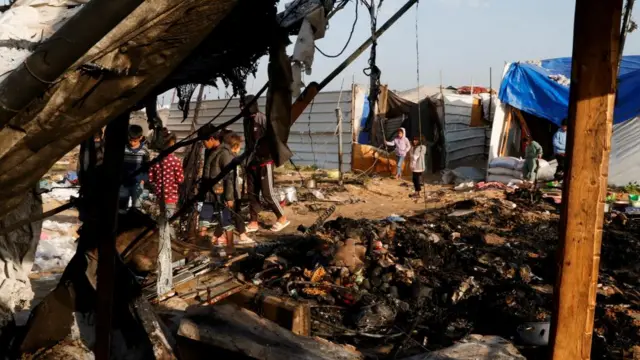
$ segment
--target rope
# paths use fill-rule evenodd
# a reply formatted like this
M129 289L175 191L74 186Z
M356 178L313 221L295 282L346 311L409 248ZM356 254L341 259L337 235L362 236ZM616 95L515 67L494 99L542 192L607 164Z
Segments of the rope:
M313 164L316 166L317 162L315 154L314 146L312 134L311 123L311 118L315 101L315 97L311 103L308 118L308 136L310 141L311 151L313 155Z
M359 6L358 1L354 1L355 11L355 18L347 41L342 49L338 54L334 55L330 55L323 52L318 46L314 45L316 50L321 54L326 57L329 58L336 58L341 56L347 48L351 41L353 36L358 19L358 8Z
M421 107L420 86L420 63L419 40L419 0L416 4L415 31L415 39L416 61L416 77L417 85L418 107L418 118L419 140L420 145L426 147L426 144L422 144L423 136L422 128ZM424 204L425 210L427 207L427 192L425 187L424 174L423 172L420 180L422 184L422 189L424 193Z

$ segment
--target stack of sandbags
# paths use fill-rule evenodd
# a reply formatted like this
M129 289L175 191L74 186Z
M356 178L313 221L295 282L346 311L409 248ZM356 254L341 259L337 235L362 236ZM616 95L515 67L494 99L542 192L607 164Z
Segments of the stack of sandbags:
M499 157L492 159L489 163L488 176L486 180L488 182L498 182L506 184L512 183L513 184L522 183L522 170L524 163L523 159L512 157Z

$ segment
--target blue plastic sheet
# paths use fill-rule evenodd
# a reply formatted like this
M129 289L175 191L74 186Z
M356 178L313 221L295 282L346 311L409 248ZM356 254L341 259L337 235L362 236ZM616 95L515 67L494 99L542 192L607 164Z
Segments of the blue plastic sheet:
M368 96L365 94L364 96L363 111L361 115L360 122L360 130L358 138L358 144L370 144L370 136L369 132L365 132L366 123L369 112L369 105Z
M506 73L500 88L499 97L501 101L523 111L548 120L558 125L568 116L569 87L562 85L549 77L553 75L562 75L567 78L571 78L571 58L558 58L541 61L541 66L527 63L512 63ZM616 104L614 112L614 123L620 123L640 115L640 56L624 56L621 62L618 84Z

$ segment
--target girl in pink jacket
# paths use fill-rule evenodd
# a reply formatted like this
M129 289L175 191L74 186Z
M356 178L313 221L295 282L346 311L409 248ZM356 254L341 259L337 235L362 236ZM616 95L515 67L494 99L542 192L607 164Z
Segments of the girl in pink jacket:
M395 178L397 179L401 179L402 173L402 168L405 157L411 148L411 144L406 136L406 132L404 128L400 127L397 132L397 136L390 142L385 143L390 146L395 146L395 152L397 156L397 168Z

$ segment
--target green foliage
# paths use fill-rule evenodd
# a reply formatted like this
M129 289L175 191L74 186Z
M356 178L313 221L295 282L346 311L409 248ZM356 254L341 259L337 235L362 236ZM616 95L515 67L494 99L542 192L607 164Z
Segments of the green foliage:
M624 188L627 193L631 195L640 195L640 184L636 181L632 182L631 182L627 185Z

